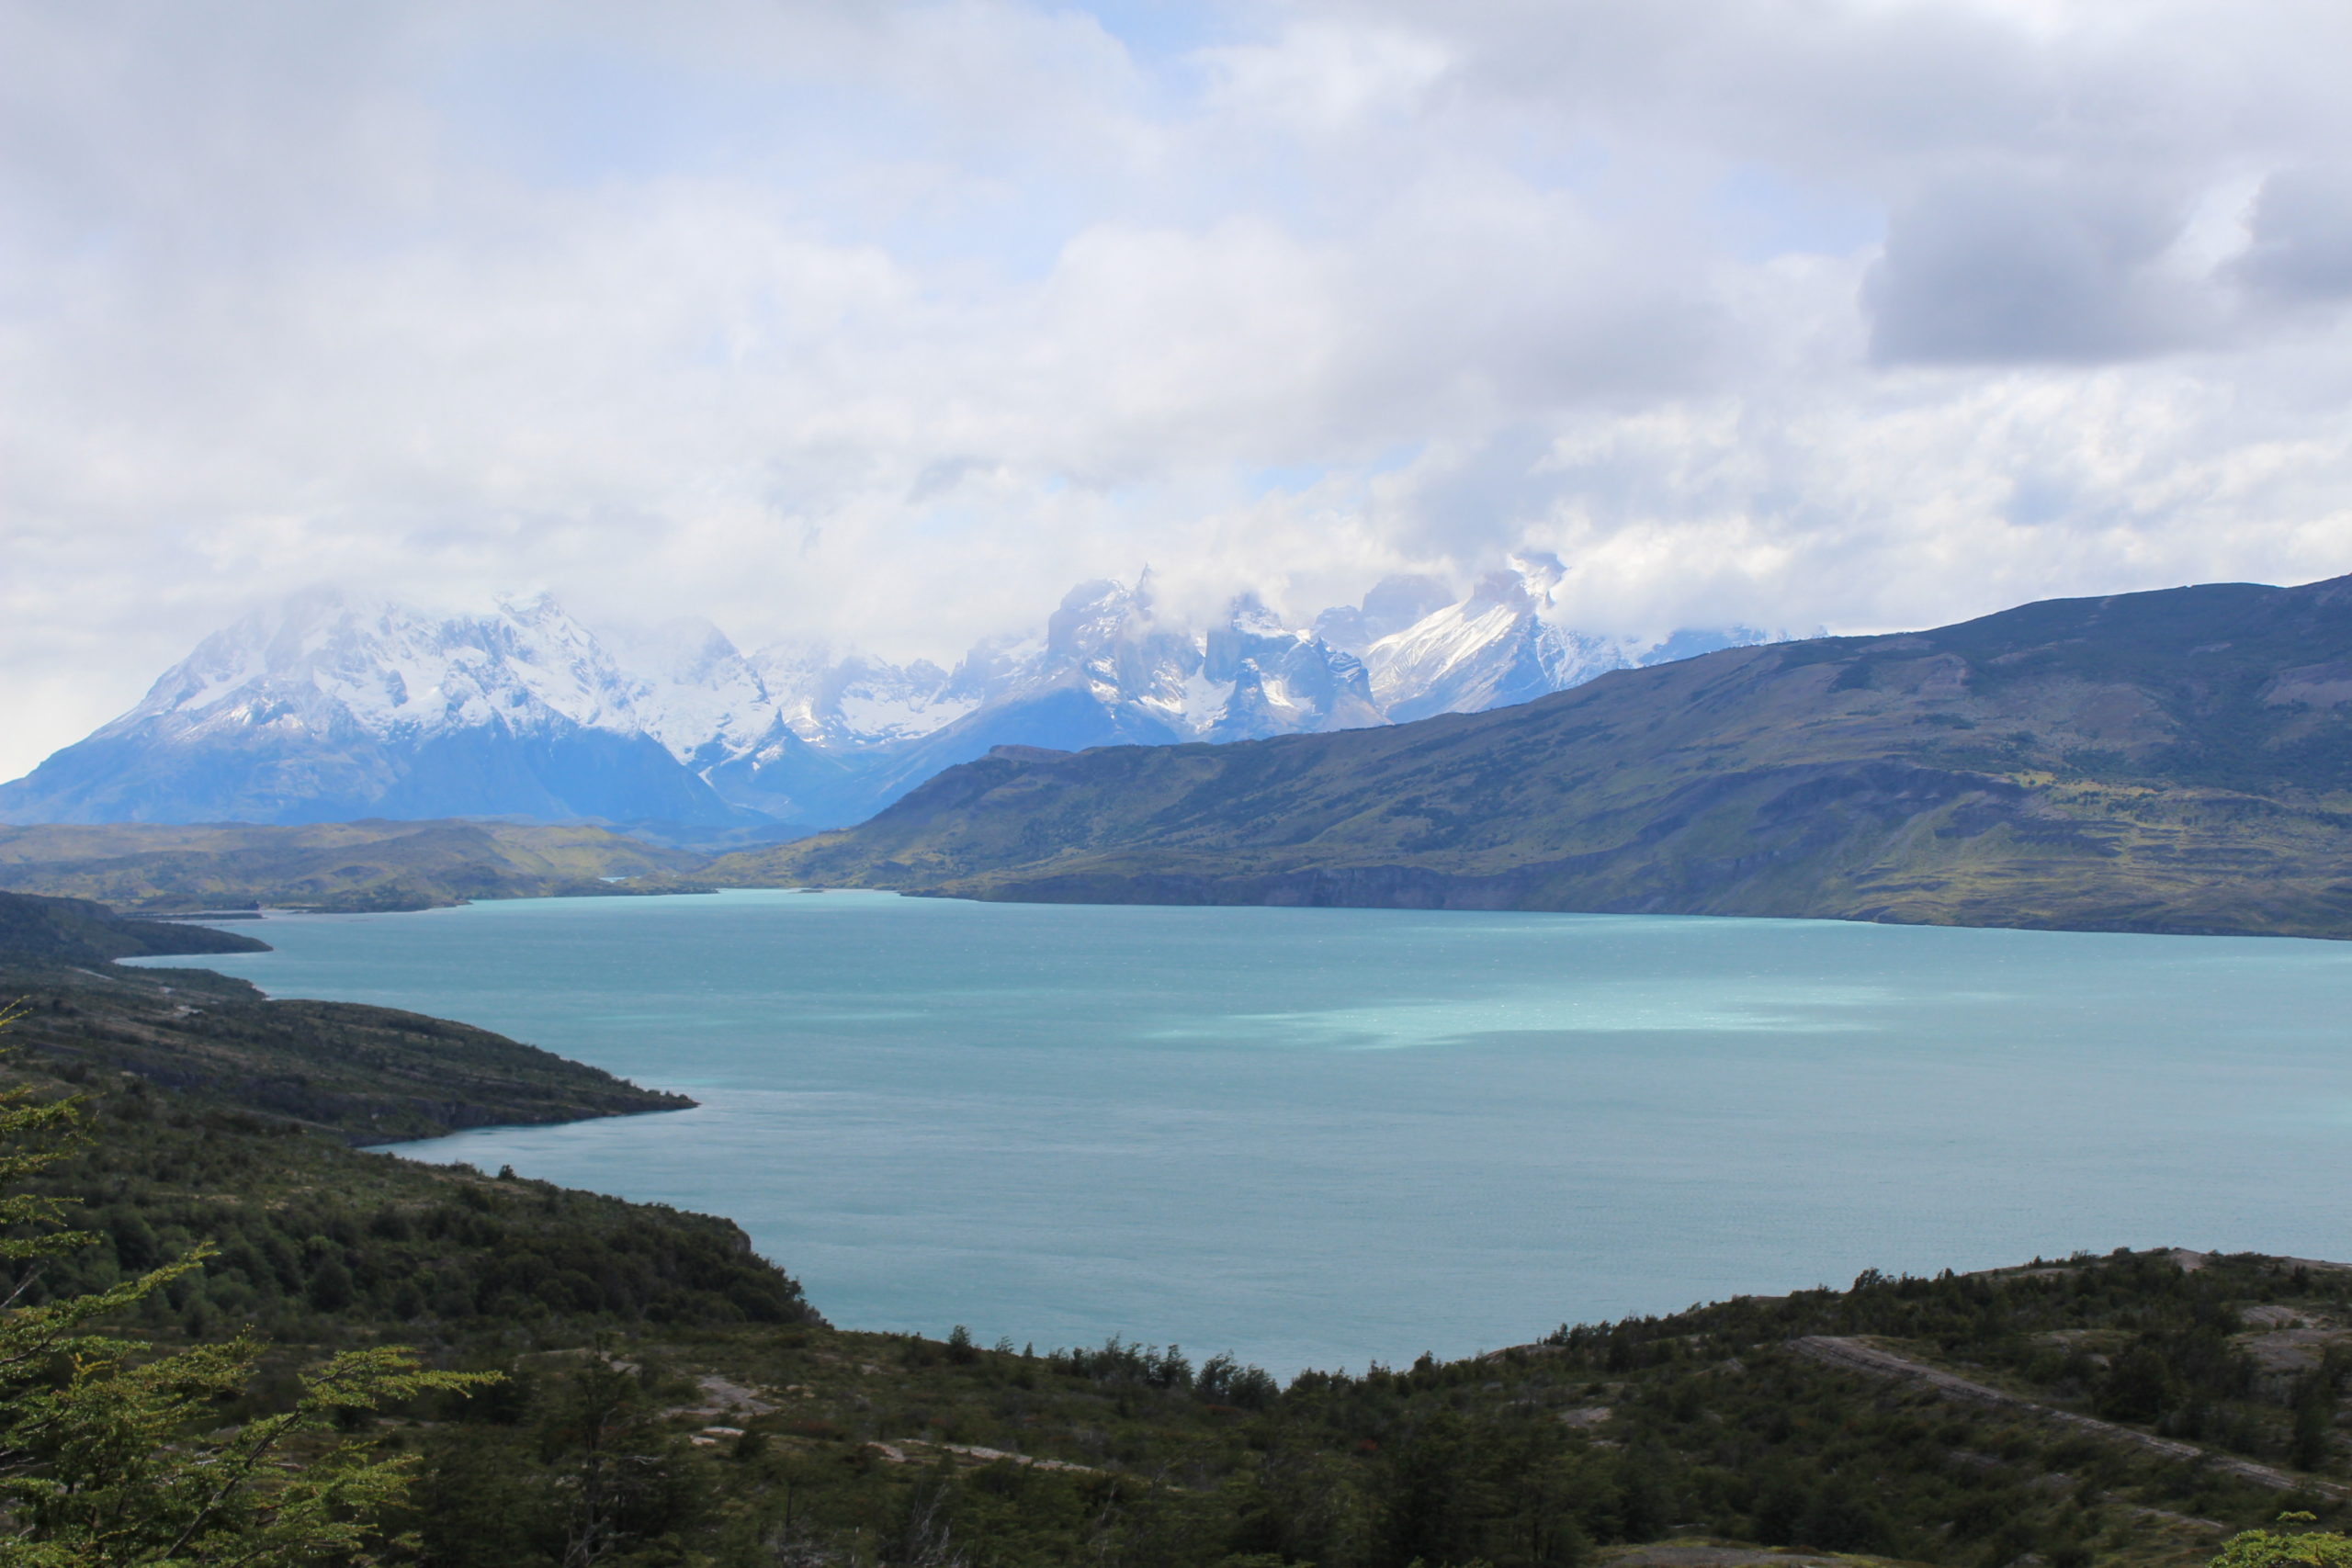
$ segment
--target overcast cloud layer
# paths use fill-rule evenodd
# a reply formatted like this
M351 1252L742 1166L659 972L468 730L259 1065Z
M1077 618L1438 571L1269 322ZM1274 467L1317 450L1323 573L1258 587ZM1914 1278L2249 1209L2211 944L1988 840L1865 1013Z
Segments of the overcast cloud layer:
M6 528L3 777L120 710L198 637L266 599L322 581L456 602L501 587L548 587L590 617L707 614L746 645L801 633L946 659L980 634L1030 624L1075 580L1155 566L1173 594L1206 602L1244 587L1306 614L1402 569L1467 574L1529 545L1569 561L1567 617L1598 631L1725 622L1855 630L1942 622L2032 598L2228 579L2298 581L2352 570L2352 8L2335 4L2047 4L2016 0L1466 0L1242 5L805 4L140 4L0 2L0 525Z

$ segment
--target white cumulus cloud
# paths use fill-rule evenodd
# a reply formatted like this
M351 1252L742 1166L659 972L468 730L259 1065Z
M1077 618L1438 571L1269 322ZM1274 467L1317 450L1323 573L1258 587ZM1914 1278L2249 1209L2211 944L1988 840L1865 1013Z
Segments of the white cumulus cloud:
M2035 597L2219 579L2301 580L2352 570L2352 102L2337 85L2352 11L2294 0L2115 5L2039 0L1201 0L1201 4L706 0L698 4L0 0L0 649L14 698L3 775L116 713L197 637L262 601L320 581L440 601L547 586L594 619L706 614L747 645L790 635L949 659L978 636L1033 625L1072 581L1152 568L1170 604L1249 589L1306 614L1398 570L1467 577L1525 547L1560 555L1567 612L1599 631L1736 621L1803 631L1932 624Z

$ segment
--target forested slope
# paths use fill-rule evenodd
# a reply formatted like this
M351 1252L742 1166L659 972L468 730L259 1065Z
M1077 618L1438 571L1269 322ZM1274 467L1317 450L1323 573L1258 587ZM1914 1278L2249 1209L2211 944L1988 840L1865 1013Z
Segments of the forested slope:
M556 1122L690 1107L687 1096L638 1088L604 1071L472 1026L364 1004L268 999L248 983L200 969L118 966L113 957L260 950L266 945L245 934L184 923L122 919L88 901L0 894L0 1002L14 1002L19 1013L9 1042L30 1061L137 1077L216 1104L267 1112L361 1145L428 1137L470 1126Z

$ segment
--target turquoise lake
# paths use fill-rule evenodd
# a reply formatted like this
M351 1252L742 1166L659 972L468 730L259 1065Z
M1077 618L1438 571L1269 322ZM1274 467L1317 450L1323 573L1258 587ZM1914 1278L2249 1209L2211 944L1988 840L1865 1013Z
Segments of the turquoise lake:
M837 1325L1055 1345L1123 1336L1295 1370L1463 1354L1533 1338L1556 1325L1849 1280L1864 1268L1920 1272L2156 1244L2352 1258L2352 945L2308 942L1951 930L1800 921L1345 910L987 905L854 893L741 892L697 897L515 901L392 916L273 918L258 930L279 951L209 961L278 995L378 1002L467 1021L701 1100L700 1110L548 1128L481 1130L402 1150L731 1216Z

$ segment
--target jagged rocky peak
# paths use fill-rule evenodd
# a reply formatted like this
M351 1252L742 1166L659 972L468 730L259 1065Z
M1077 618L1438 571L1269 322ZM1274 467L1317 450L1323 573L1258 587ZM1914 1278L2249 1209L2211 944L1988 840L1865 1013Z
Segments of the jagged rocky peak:
M1230 682L1261 658L1284 658L1302 643L1312 640L1313 634L1293 631L1252 592L1245 592L1228 602L1222 620L1210 626L1201 637L1202 671L1209 681Z
M1664 662L1715 649L1768 641L1766 634L1743 626L1705 630L1683 628L1662 637L1583 632L1558 624L1556 596L1569 571L1555 555L1531 551L1511 557L1504 570L1484 575L1461 603L1449 604L1374 644L1365 655L1374 700L1392 722L1406 722L1446 712L1479 711L1527 701L1581 683L1611 670Z
M1082 660L1111 650L1138 619L1148 620L1150 605L1149 574L1148 570L1134 589L1111 579L1091 581L1073 586L1046 621L1045 653L1050 659Z
M1374 703L1365 667L1357 657L1332 646L1313 630L1293 630L1252 592L1233 599L1223 623L1204 633L1202 675L1206 682L1230 684L1221 706L1201 731L1209 739L1261 739L1280 734L1368 727L1386 722Z
M611 656L627 671L624 682L637 723L686 765L701 773L765 745L777 721L776 705L759 670L718 626L704 618L689 616L648 627L621 626L607 629L604 637Z
M1221 626L1212 627L1240 635L1289 639L1298 641L1308 640L1316 636L1310 631L1292 630L1283 617L1265 604L1254 590L1237 594L1227 604Z
M1362 657L1377 640L1405 629L1455 600L1453 589L1442 579L1426 575L1393 575L1380 581L1357 605L1336 607L1323 611L1313 623L1312 633L1333 649Z
M901 739L928 735L972 710L982 699L978 694L952 691L952 674L931 661L919 660L902 666L853 652L836 664L817 685L809 712L820 726L820 739L834 745L856 745Z
M1007 688L1045 654L1045 646L1036 633L1001 633L979 639L958 663L944 689L947 695L984 702Z
M1199 672L1203 655L1198 641L1189 628L1163 623L1157 614L1151 575L1147 568L1133 588L1113 581L1090 581L1073 589L1048 620L1043 657L1015 674L1007 694L1079 684L1109 708L1138 703L1154 709L1180 710L1187 706L1187 682Z
M1553 607L1555 592L1566 578L1567 570L1557 556L1547 552L1525 552L1508 556L1506 569L1483 576L1470 596L1470 604L1540 612Z
M959 687L959 677L923 659L900 666L857 650L839 652L821 641L790 640L763 648L752 660L766 678L782 721L800 739L826 751L848 751L930 734L970 711L980 697Z
M1542 617L1566 571L1555 556L1532 555L1512 558L1507 569L1482 576L1465 599L1433 611L1411 626L1379 639L1365 654L1374 699L1393 720L1403 721L1451 711L1476 711L1527 700L1571 683L1582 673L1589 639L1563 631Z
M1025 682L1029 687L1082 684L1116 732L1141 739L1237 739L1381 723L1361 661L1307 631L1294 628L1253 592L1236 595L1204 628L1160 615L1148 571L1133 588L1107 581L1084 584L1071 592L1048 626L1046 649Z

